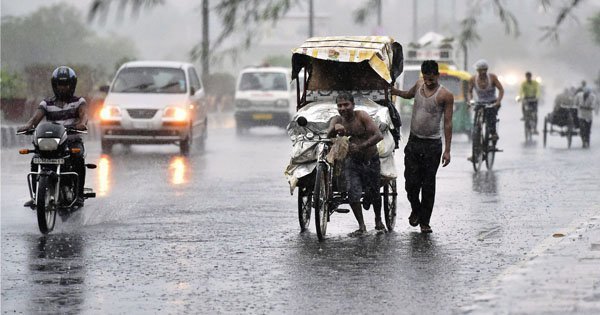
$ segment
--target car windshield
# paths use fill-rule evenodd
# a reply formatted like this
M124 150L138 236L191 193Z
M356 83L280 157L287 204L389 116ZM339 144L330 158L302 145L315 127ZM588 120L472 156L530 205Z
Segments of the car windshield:
M185 74L182 69L170 68L148 67L135 67L131 68L126 68L120 71L112 88L112 92L119 93L155 93L180 94L186 92L186 83Z
M286 91L288 88L286 77L284 73L272 72L247 72L242 74L239 85L239 90L242 91L254 90L269 91Z

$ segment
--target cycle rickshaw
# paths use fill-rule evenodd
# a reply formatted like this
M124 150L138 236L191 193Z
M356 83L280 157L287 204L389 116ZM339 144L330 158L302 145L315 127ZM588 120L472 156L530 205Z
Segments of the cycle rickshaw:
M298 215L301 232L308 229L313 208L316 230L319 240L324 240L328 222L334 212L346 213L350 211L338 207L347 202L342 164L326 159L332 140L325 138L330 119L338 114L335 98L340 91L350 91L355 99L355 110L365 110L374 120L384 135L384 140L377 144L381 165L381 188L380 193L383 199L383 216L388 230L393 230L395 225L397 191L394 152L398 145L400 125L400 118L391 101L391 87L395 79L402 71L402 46L389 37L383 36L353 36L349 37L314 37L309 39L301 46L293 50L292 63L292 79L302 79L304 84L297 84L297 111L287 129L293 145L290 163L285 172L292 193L298 187ZM302 70L304 75L298 75Z
M573 136L577 136L579 133L578 108L571 104L562 104L544 118L543 141L544 147L546 147L547 139L547 135L557 134L567 138L567 145L569 149L571 146Z

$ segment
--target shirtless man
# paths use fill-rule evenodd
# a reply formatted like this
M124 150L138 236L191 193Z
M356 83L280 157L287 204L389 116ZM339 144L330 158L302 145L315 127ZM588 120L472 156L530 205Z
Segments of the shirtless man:
M423 78L418 80L410 90L404 91L392 88L392 93L406 99L415 98L412 114L410 135L405 150L405 187L412 211L409 217L409 225L414 226L420 225L421 233L431 233L430 220L435 199L436 175L441 159L444 167L450 163L450 153L452 134L452 121L454 98L452 94L438 82L439 76L438 63L432 60L425 60L420 68ZM440 124L443 115L444 121L444 128L445 148L442 155L442 146Z
M381 199L379 194L380 172L380 162L376 144L383 139L383 135L371 117L366 112L354 109L354 98L350 93L340 92L336 99L339 115L331 119L327 137L333 137L337 135L350 136L348 151L348 155L345 160L345 173L349 203L359 225L359 229L350 235L355 236L364 234L366 230L361 208L360 199L364 189L368 203L373 205L375 216L375 229L380 230L385 230L381 217Z

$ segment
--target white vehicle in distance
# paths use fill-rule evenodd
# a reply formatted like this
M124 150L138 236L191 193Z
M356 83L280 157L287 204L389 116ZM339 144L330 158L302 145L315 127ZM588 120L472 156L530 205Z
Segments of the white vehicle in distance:
M249 67L241 71L237 79L235 97L235 112L236 128L237 134L241 134L245 131L252 127L259 126L275 126L286 128L292 116L296 109L296 90L295 81L291 83L291 70L283 67Z
M197 141L200 149L204 144L207 134L207 111L203 101L205 93L200 79L193 65L188 63L167 61L136 61L122 64L110 86L104 86L100 89L108 93L100 113L101 145L103 153L110 153L114 144L178 144L182 155L189 154L191 143Z

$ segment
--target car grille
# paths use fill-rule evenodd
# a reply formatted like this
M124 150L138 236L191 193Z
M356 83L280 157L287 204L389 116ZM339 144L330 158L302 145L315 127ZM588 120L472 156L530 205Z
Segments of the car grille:
M271 101L253 101L252 104L253 106L264 107L275 107L275 102Z
M157 111L156 109L128 109L127 111L129 115L131 118L140 119L149 119L154 117Z

